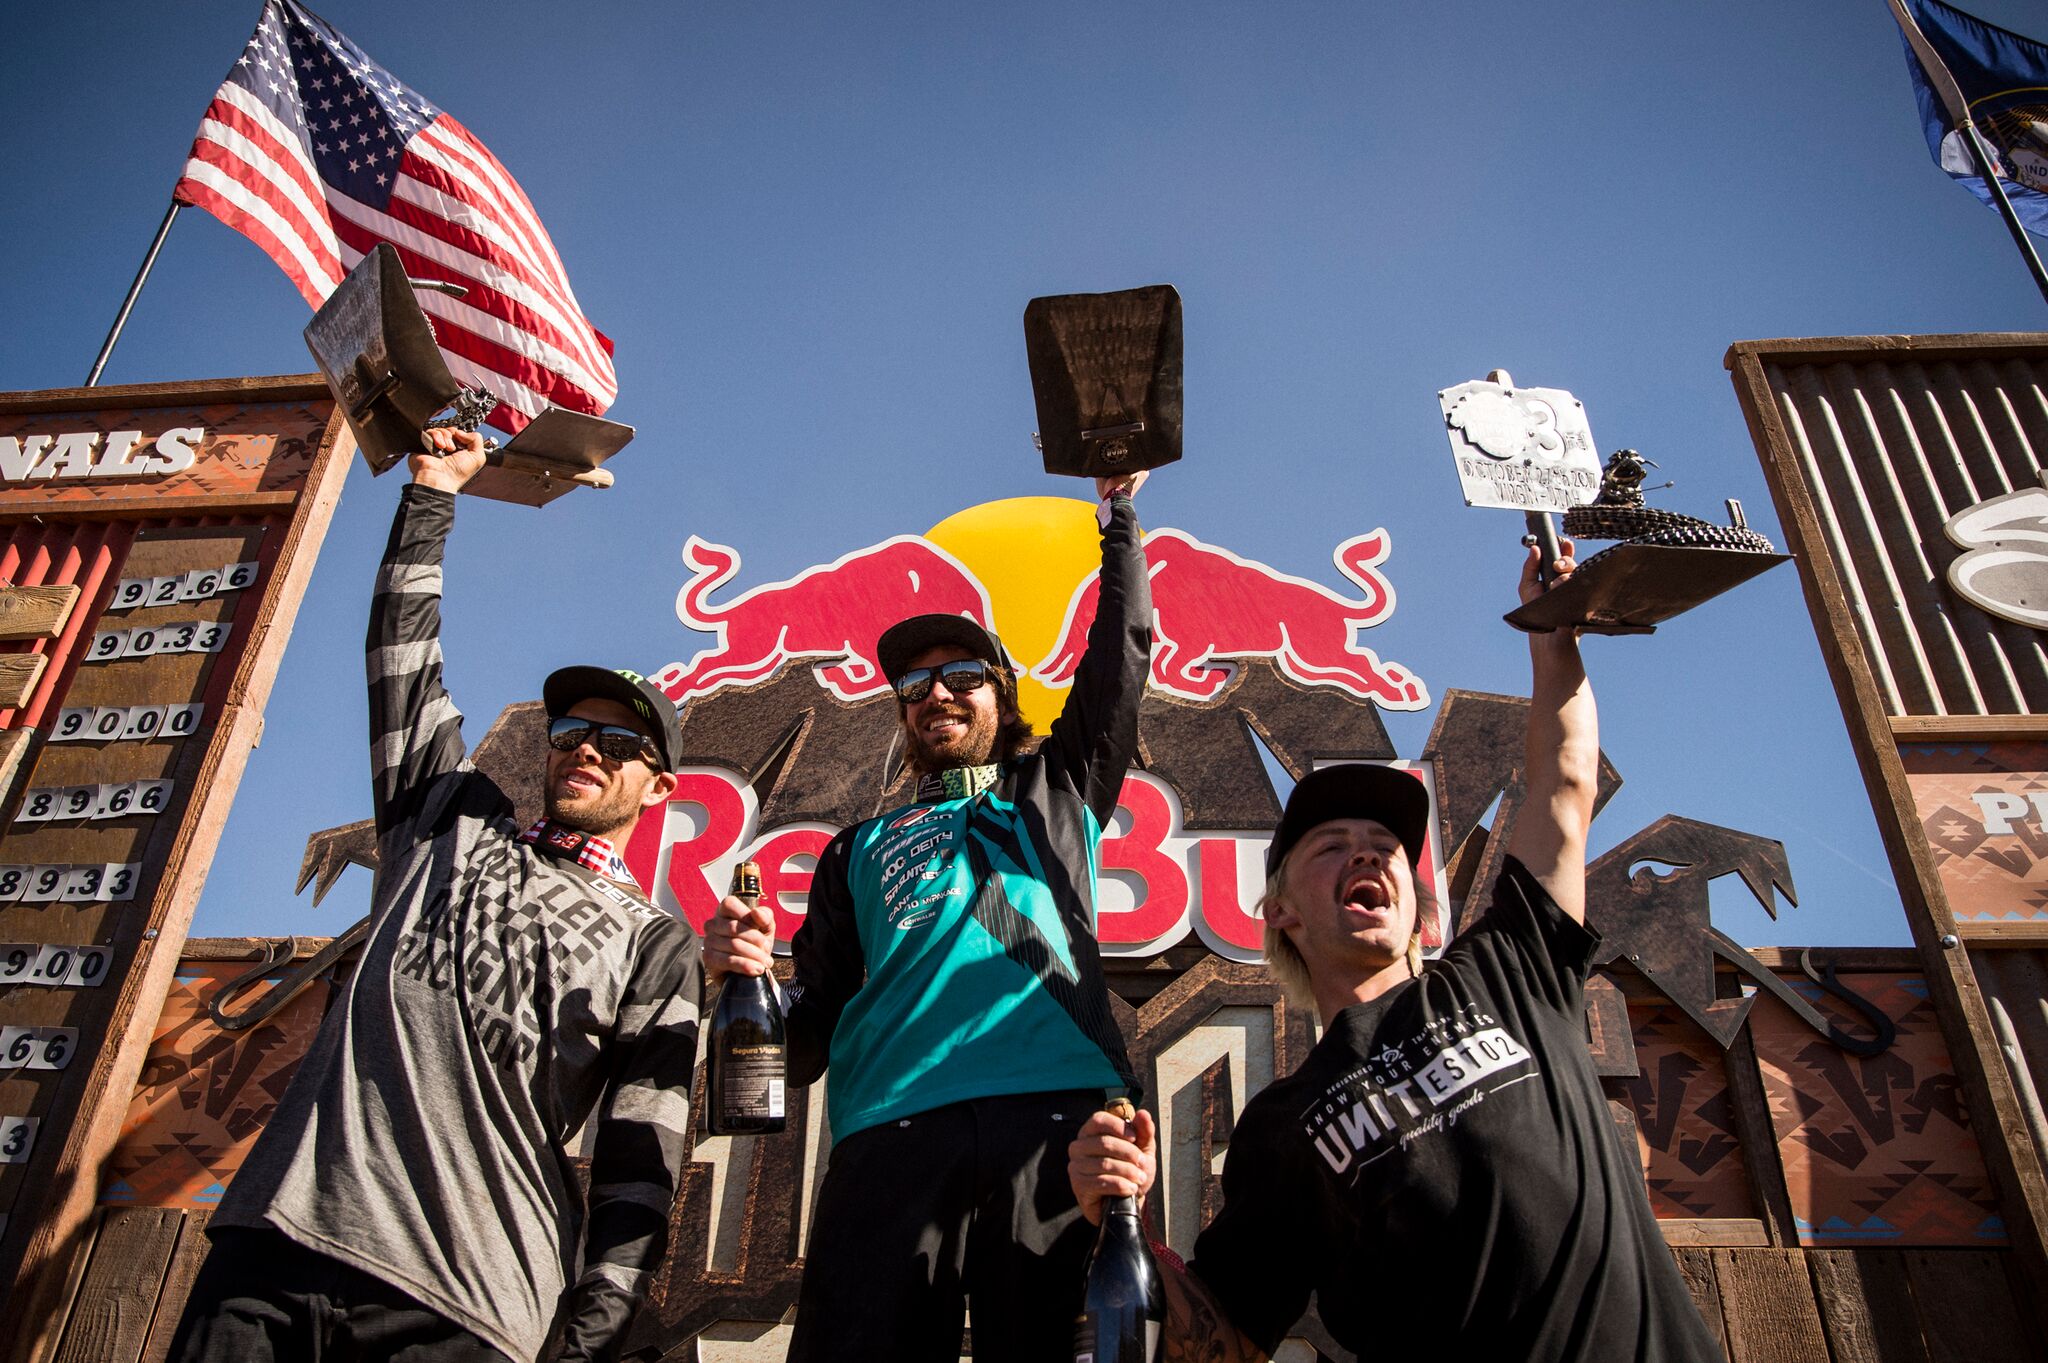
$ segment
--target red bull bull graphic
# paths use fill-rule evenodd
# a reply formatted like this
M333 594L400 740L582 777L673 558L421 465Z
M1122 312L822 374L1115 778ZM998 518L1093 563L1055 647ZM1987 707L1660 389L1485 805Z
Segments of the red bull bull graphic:
M677 595L677 614L686 627L714 635L717 641L685 663L670 663L649 678L678 704L729 687L765 681L789 662L805 659L832 659L814 670L819 684L849 703L882 694L888 689L875 655L879 635L897 621L923 613L963 614L989 626L993 617L986 589L958 559L921 536L902 535L853 551L785 580L750 589L719 606L709 596L736 576L742 560L736 550L691 536L682 554L693 575Z
M1070 682L1096 608L1097 525L1092 504L1069 499L1025 498L968 508L921 535L896 536L721 601L712 598L739 575L740 553L692 535L682 553L691 575L677 596L677 616L685 625L714 637L712 645L652 676L684 708L686 750L695 754L667 807L644 818L625 852L636 876L662 904L702 931L739 859L757 860L782 944L802 925L815 860L852 809L824 821L770 798L709 739L692 743L693 718L773 686L807 688L791 665L809 663L812 679L853 716L888 695L875 653L878 636L902 618L930 611L965 614L1002 634L1015 657L1045 657L1019 684L1024 714L1043 730L1064 703ZM1240 668L1259 659L1297 686L1335 689L1348 707L1422 708L1430 695L1419 676L1358 643L1358 632L1391 619L1396 592L1382 571L1391 538L1380 528L1342 542L1332 558L1359 595L1353 598L1171 528L1146 539L1156 613L1150 704L1207 711L1222 705ZM1110 955L1149 956L1193 938L1227 960L1256 961L1262 946L1265 828L1188 827L1182 793L1156 770L1130 774L1101 847L1100 941ZM857 764L882 764L893 722L862 729L878 750L847 755ZM1441 885L1441 853L1433 844L1419 880ZM1423 923L1426 947L1441 950L1448 923ZM756 708L753 725L785 723ZM704 711L692 703L730 691ZM914 808L894 816L907 823L922 816ZM1429 768L1403 763L1427 782ZM877 790L878 810L895 798Z
M1285 675L1304 684L1339 687L1393 710L1421 709L1429 703L1426 686L1402 665L1381 663L1374 651L1357 643L1358 630L1383 623L1394 611L1395 591L1379 569L1391 547L1383 528L1342 542L1332 555L1339 571L1365 594L1356 601L1311 581L1286 574L1175 529L1161 529L1145 538L1155 609L1151 687L1186 700L1214 700L1233 674L1221 661L1270 657ZM1100 583L1092 574L1073 595L1059 642L1031 672L1046 685L1070 685L1096 613Z

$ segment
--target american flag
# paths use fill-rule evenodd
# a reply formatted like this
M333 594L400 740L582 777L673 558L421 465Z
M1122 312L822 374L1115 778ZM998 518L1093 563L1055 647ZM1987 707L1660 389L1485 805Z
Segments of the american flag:
M460 301L431 291L419 295L454 377L501 398L490 424L515 433L549 404L601 415L617 395L610 342L584 318L556 251L526 195L495 157L459 122L398 81L339 31L293 0L267 0L257 29L206 112L174 197L205 210L255 242L284 270L311 306L319 307L355 263L382 241L395 247L409 275L453 282L470 290Z

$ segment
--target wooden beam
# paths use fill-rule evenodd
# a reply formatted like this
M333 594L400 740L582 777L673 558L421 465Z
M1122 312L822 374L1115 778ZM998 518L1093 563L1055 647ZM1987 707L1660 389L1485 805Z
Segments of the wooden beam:
M1748 947L1751 955L1768 969L1784 972L1799 972L1801 952L1812 950L1816 956L1816 965L1831 963L1841 972L1911 973L1923 969L1923 961L1917 950L1909 947L1853 947L1825 946L1806 948L1794 946ZM1717 958L1716 971L1746 979L1745 975L1731 962Z
M0 587L0 641L54 638L61 632L80 596L80 588L75 584L30 587L12 586Z
M2007 947L2011 948L2048 947L2048 919L2032 920L1958 920L1956 930L1961 939L1972 947L1984 948Z
M1711 1250L1702 1248L1674 1247L1672 1251L1680 1272L1710 1332L1718 1342L1724 1355L1728 1352L1727 1331Z
M293 947L291 960L310 959L331 942L332 938L294 936L289 938L187 938L181 953L183 959L205 961L254 961L268 959L273 955L276 944L288 941Z
M20 709L28 702L49 661L47 655L39 653L0 654L0 709Z
M1741 342L1730 348L1725 358L1785 535L1846 725L1949 1051L1987 1167L1998 1190L2007 1231L2035 1296L2048 1300L2048 1175L2029 1133L1979 987L1935 869L1887 714L1856 626L1848 589L1833 556L1764 362L1802 363L1855 356L1867 362L1874 350L1935 351L1934 338L1891 338L1883 345L1814 343L1815 356L1788 342ZM2048 334L1957 341L1955 347L1975 361L2010 352L2038 358L2048 350ZM1953 935L1959 944L1951 951L1942 940Z
M11 807L11 802L17 786L26 776L27 767L26 760L35 736L34 729L18 729L0 730L0 814Z
M0 526L31 520L54 522L153 519L167 515L236 514L256 515L289 510L299 494L291 492L257 492L197 494L172 499L145 495L0 507Z
M1825 1336L1802 1251L1790 1249L1719 1249L1711 1251L1727 1330L1730 1363L1815 1363L1829 1358Z
M112 1207L104 1210L104 1220L69 1320L64 1325L55 1363L136 1363L145 1345L185 1215L179 1209L152 1207Z
M2008 1257L2004 1251L1920 1249L1902 1251L1931 1358L1937 1363L1970 1363L1992 1359L2023 1363L2042 1358L2041 1306L2033 1302L2025 1312L2035 1328L2026 1327L2002 1262Z
M166 399L196 405L236 405L272 402L332 402L332 394L318 373L303 374L0 392L0 414L117 410L129 407L163 407Z
M185 1213L183 1226L156 1304L155 1316L139 1363L166 1363L171 1343L197 1275L210 1247L205 1231L213 1213L209 1210L193 1210Z
M1925 742L1989 742L2048 739L2048 715L1945 715L1941 716L1890 716L1889 729L1896 740L1902 743Z
M1798 1247L1796 1221L1789 1194L1767 1089L1762 1076L1752 1029L1745 1025L1733 1043L1723 1051L1723 1065L1740 1154L1770 1244L1790 1248Z
M1930 1363L1901 1253L1891 1250L1809 1250L1806 1259L1834 1363Z
M1659 1229L1668 1245L1675 1247L1769 1247L1770 1241L1764 1222L1755 1218L1673 1218L1658 1220Z

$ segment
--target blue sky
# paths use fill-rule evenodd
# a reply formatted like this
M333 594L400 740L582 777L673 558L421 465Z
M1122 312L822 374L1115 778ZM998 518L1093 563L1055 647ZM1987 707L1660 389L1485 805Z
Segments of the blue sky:
M315 7L390 70L473 129L518 177L548 224L588 315L617 342L618 418L640 427L610 495L577 494L543 512L465 500L449 557L448 676L474 736L554 665L599 658L650 669L701 646L672 612L690 533L741 548L744 584L760 583L998 497L1074 493L1037 469L1019 315L1030 296L1174 282L1186 307L1186 458L1145 490L1142 516L1333 586L1336 543L1384 524L1399 608L1367 641L1444 689L1526 690L1526 650L1501 623L1520 518L1461 506L1436 411L1436 390L1495 368L1583 398L1600 448L1641 447L1680 483L1657 504L1716 518L1730 495L1775 539L1778 525L1721 358L1732 341L1770 336L2039 330L2048 316L1996 218L1932 165L1916 118L1899 37L1882 0L1712 4L1103 4L964 5L391 3L330 0ZM1785 567L1645 638L1589 642L1607 749L1628 782L1595 829L1596 851L1671 812L1783 839L1802 898L1778 923L1717 889L1717 922L1746 944L1900 943L1906 927L1793 570ZM0 387L32 389L80 383L165 204L205 105L256 21L254 2L103 3L0 13L0 160L10 192L0 200ZM369 584L399 485L356 467L348 483L197 918L199 934L333 932L366 903L367 876L355 871L318 911L290 892L305 834L367 813L359 650ZM305 371L304 304L256 247L201 213L183 214L105 378L116 383ZM1976 0L1986 20L2048 37L2048 13L2012 0ZM1421 748L1427 715L1389 718L1404 756Z

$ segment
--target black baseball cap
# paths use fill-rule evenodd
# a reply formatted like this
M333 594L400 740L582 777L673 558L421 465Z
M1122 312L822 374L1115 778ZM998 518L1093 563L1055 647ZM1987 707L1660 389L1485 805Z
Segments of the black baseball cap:
M676 705L646 678L627 670L583 665L562 668L549 675L543 685L542 703L551 719L562 717L579 702L595 698L614 701L629 707L649 726L665 770L674 771L681 752L680 718Z
M915 659L934 647L953 646L966 650L970 655L1014 673L1015 668L999 638L968 616L934 613L911 617L891 627L881 635L877 645L877 657L884 675L892 684L910 669Z
M1372 819L1394 832L1408 855L1411 868L1420 869L1430 820L1429 792L1420 777L1406 770L1372 763L1349 763L1317 769L1298 782L1289 796L1268 850L1266 864L1269 877L1275 873L1289 850L1313 828L1335 819Z

